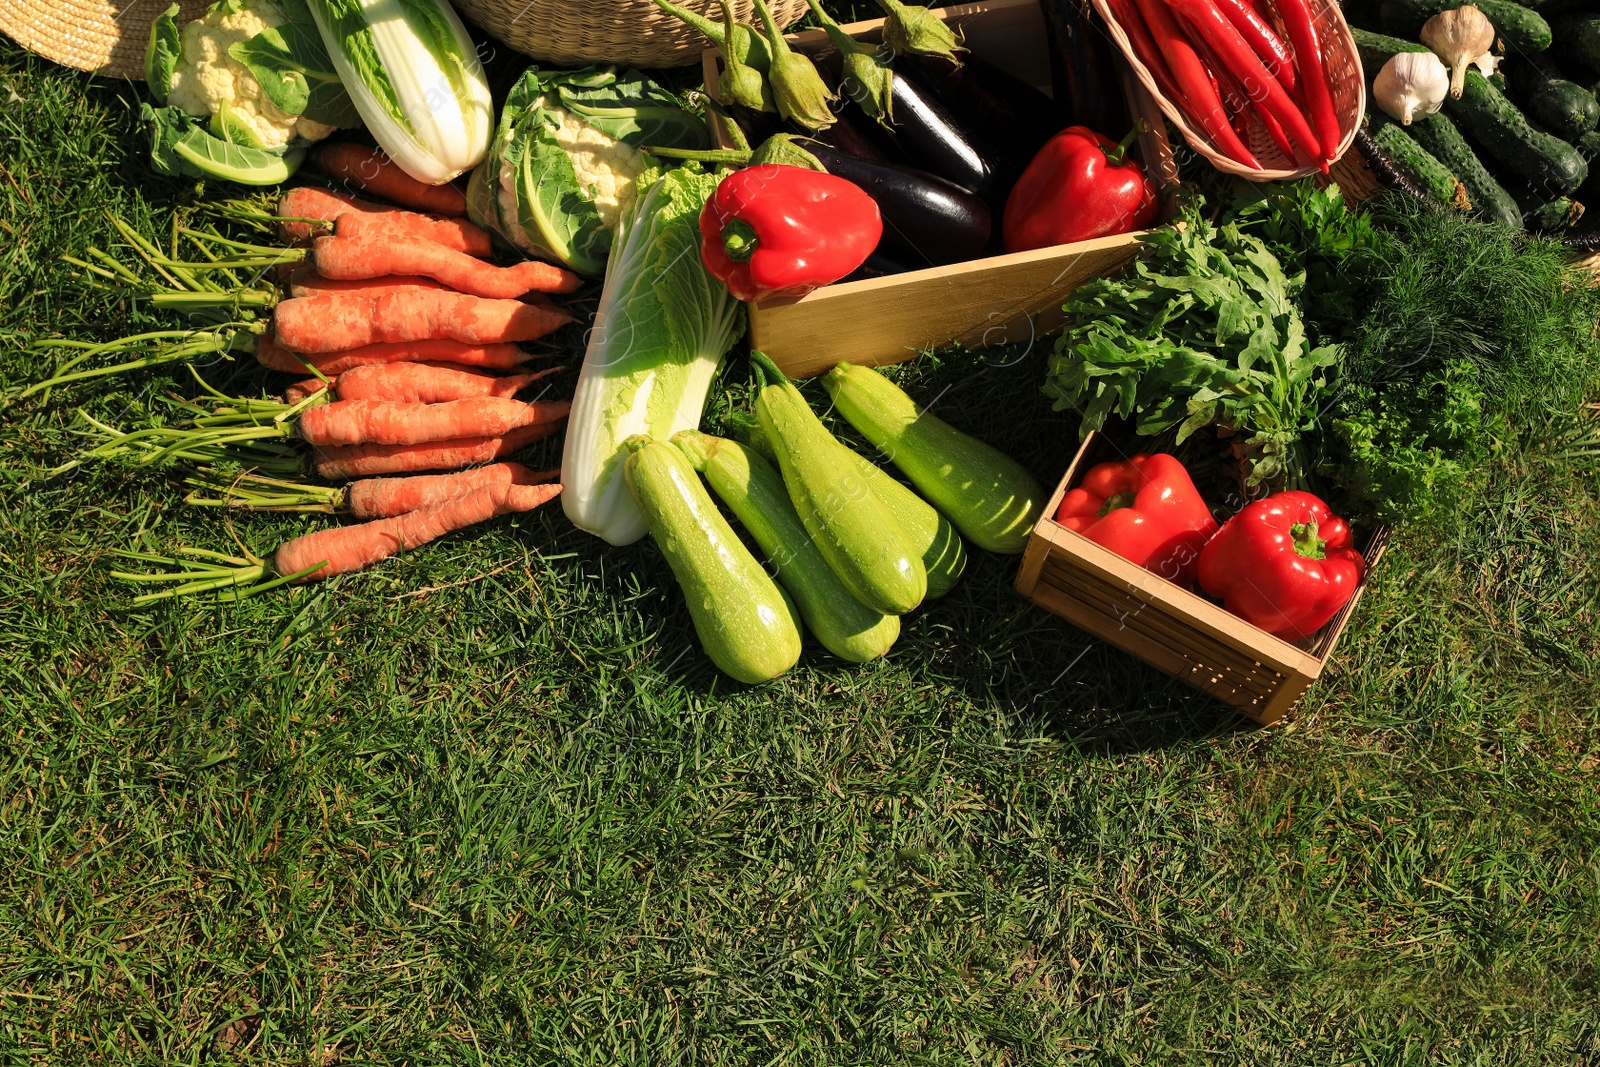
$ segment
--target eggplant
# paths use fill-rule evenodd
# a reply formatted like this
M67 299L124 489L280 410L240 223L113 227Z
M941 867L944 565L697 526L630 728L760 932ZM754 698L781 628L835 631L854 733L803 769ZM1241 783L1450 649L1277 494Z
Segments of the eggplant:
M942 56L913 54L900 57L896 70L902 74L912 74L968 129L976 132L993 157L1020 158L1018 173L1059 129L1056 103L1039 88L970 52L958 66Z
M803 137L818 140L840 152L870 160L887 161L887 157L873 140L863 132L859 122L864 120L871 124L858 110L854 115L840 112L834 125L822 131L805 130L793 124L791 131Z
M893 125L889 129L871 119L857 104L847 99L842 112L879 144L886 157L941 177L967 192L983 198L995 188L996 176L981 141L951 114L932 93L913 78L904 75L897 69L892 79Z
M993 229L990 211L984 201L937 175L888 162L865 159L841 153L816 140L798 140L799 145L812 153L828 172L858 185L878 204L885 230L876 252L911 269L967 261L983 255L989 243Z
M1096 22L1086 0L1040 0L1047 25L1058 127L1084 126L1115 141L1120 139L1132 126L1108 35L1104 27Z

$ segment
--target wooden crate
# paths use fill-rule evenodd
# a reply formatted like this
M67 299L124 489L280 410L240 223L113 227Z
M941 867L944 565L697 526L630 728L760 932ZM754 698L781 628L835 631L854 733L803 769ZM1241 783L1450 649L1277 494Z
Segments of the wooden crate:
M975 349L1027 341L1060 327L1065 296L1090 279L1125 266L1136 251L1140 232L823 287L801 298L758 302L749 308L750 341L792 378L820 374L842 360L873 366L907 361L923 349L954 342ZM934 10L940 17L959 26L971 51L1046 91L1050 88L1046 27L1037 0L990 0ZM1135 151L1158 186L1166 188L1176 181L1177 172L1160 109L1123 65L1122 79L1134 118L1144 117L1150 131L1138 139ZM819 30L789 35L794 48L820 58L836 51L824 32ZM880 40L882 19L852 23L845 29L862 40ZM720 74L720 57L714 49L704 54L705 84L713 94ZM1162 195L1160 222L1170 220L1174 205L1170 193ZM1122 131L1100 131L1117 138Z
M1345 608L1315 635L1295 644L1270 635L1209 601L1138 566L1053 521L1062 498L1093 464L1119 457L1104 436L1092 433L1083 443L1032 531L1014 587L1021 595L1097 637L1198 688L1262 724L1272 724L1290 711L1324 668L1362 594L1363 585ZM1381 528L1355 538L1371 572L1381 559L1389 532Z

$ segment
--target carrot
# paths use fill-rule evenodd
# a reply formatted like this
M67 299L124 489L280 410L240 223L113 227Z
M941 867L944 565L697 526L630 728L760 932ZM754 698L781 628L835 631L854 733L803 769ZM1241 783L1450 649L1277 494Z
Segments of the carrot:
M433 279L416 276L390 276L357 281L329 279L319 274L312 266L301 266L289 276L288 281L291 295L296 297L313 295L324 292L357 292L369 295L378 295L385 292L419 290L437 290L447 288Z
M357 367L405 361L446 363L500 370L513 370L533 357L512 343L474 345L447 339L436 339L397 343L376 343L342 351L301 355L281 345L271 331L257 339L256 356L258 362L269 369L302 375L310 367L331 378Z
M445 338L475 345L528 341L540 338L575 320L565 311L509 300L496 300L443 291L410 291L367 297L359 294L327 293L289 299L277 304L274 321L278 342L299 353L339 352L374 343L396 343Z
M486 485L531 485L553 482L560 474L556 470L536 472L519 463L498 463L442 475L422 475L394 478L368 478L353 482L343 491L342 502L349 514L362 519L386 518L426 508Z
M315 170L337 181L346 181L367 192L419 211L457 217L467 215L467 201L460 189L450 184L431 186L414 179L397 165L381 150L347 142L333 143L324 142L311 151L309 161Z
M314 244L317 272L326 278L342 280L365 280L391 275L420 275L434 279L457 291L487 298L510 299L531 292L569 293L581 287L583 280L573 273L547 263L529 260L507 267L495 266L431 241L386 232L380 223L374 223L359 216L345 215L336 222L335 236L317 238Z
M340 400L307 408L299 416L295 433L312 446L360 445L364 443L408 445L450 440L471 436L497 437L524 426L555 422L565 418L571 405L566 401L524 402L502 397L482 396L433 404L408 403L383 400Z
M282 543L273 555L273 568L281 577L300 574L295 583L319 580L361 569L407 549L416 548L453 531L506 514L531 510L558 496L563 486L554 483L537 485L490 484L426 508L357 525L322 530ZM324 560L325 566L301 575Z
M366 444L362 445L321 447L313 449L313 461L317 475L327 480L345 480L376 475L436 470L453 470L489 463L511 455L530 444L556 432L560 424L552 422L523 427L499 437L474 437L410 446Z
M432 404L476 397L512 397L535 381L565 368L557 366L535 372L502 376L485 371L442 363L396 362L355 367L338 375L334 390L340 400L370 399ZM292 384L285 392L285 402L295 403L326 388L324 380L313 378Z
M488 232L464 219L436 217L384 206L331 190L310 186L300 186L289 190L279 201L278 214L285 219L280 225L280 234L285 243L296 244L327 228L316 222L331 223L345 214L360 214L378 221L391 229L426 239L474 256L486 257L491 253L492 243Z

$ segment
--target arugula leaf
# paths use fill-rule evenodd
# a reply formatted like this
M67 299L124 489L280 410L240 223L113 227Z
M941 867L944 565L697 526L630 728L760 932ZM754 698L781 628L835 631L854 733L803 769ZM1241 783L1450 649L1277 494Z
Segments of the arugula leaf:
M1295 301L1304 284L1304 274L1290 275L1263 241L1233 225L1214 227L1201 216L1198 204L1183 209L1183 225L1151 233L1133 270L1123 277L1099 279L1076 291L1065 307L1069 324L1051 360L1045 393L1056 397L1056 410L1078 406L1083 412L1082 433L1101 428L1111 414L1134 418L1137 433L1154 436L1175 428L1179 442L1209 426L1242 439L1247 485L1281 481L1302 482L1310 473L1300 438L1317 428L1323 394L1343 353L1333 346L1312 349Z

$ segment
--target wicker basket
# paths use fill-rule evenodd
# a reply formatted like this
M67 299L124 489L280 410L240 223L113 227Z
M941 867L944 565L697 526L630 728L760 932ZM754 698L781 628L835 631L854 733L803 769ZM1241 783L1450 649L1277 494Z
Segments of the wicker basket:
M1219 170L1254 181L1290 180L1321 173L1317 167L1299 166L1276 145L1258 116L1251 114L1243 141L1265 169L1255 171L1222 154L1202 131L1193 127L1174 103L1165 97L1135 52L1126 33L1113 16L1107 0L1092 0L1093 6L1107 26L1110 35L1127 58L1136 76L1191 146ZM1350 147L1365 110L1366 96L1365 79L1351 32L1336 0L1307 0L1320 37L1322 63L1330 82L1341 134L1336 160L1343 157ZM1281 37L1288 37L1275 11L1272 18Z
M614 63L623 66L658 67L682 66L698 62L706 41L702 34L648 0L453 0L458 11L510 47L542 61L574 66L594 62ZM805 0L768 0L775 20L784 28L798 21L808 10ZM713 0L678 0L682 5L721 23L720 6ZM735 16L742 23L756 22L752 0L731 0Z

